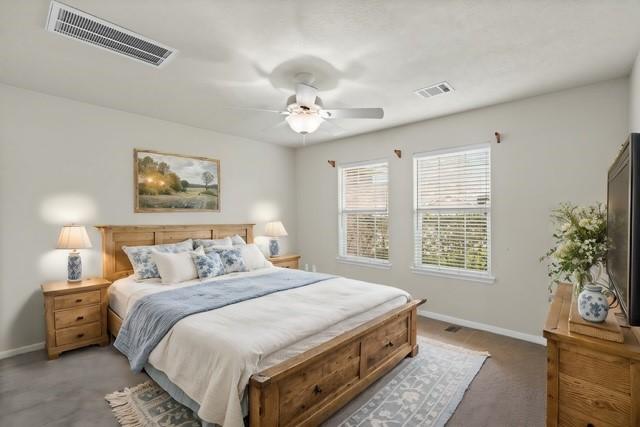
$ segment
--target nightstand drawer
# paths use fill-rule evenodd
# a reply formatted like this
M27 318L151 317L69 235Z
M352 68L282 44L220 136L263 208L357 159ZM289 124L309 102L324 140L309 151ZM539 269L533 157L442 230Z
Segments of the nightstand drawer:
M72 326L76 326L98 321L101 319L101 311L99 305L94 305L92 306L82 307L57 311L55 311L55 328L58 329L66 328Z
M101 333L101 322L95 322L84 325L71 327L55 331L56 339L56 345L61 346L100 337Z
M291 261L283 262L275 264L277 266L282 268L286 268L297 269L298 267L298 262L296 259L295 261Z
M87 305L96 304L100 302L100 291L91 291L89 292L84 292L71 294L67 295L57 296L54 299L54 309L56 310L75 307Z

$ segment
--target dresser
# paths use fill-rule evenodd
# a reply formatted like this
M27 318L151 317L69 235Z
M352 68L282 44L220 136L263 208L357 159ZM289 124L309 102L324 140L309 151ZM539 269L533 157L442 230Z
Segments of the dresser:
M624 343L617 343L570 332L569 327L569 314L572 301L572 286L564 284L560 284L550 306L544 329L544 335L547 340L547 426L578 427L640 427L640 343L631 328L623 328Z
M57 359L62 352L95 344L106 345L110 342L107 333L107 308L108 304L107 289L111 282L105 279L93 278L74 283L64 281L44 283L41 287L44 299L46 330L46 348L49 359Z
M296 255L290 254L292 255L285 255L273 257L269 257L269 261L273 263L273 265L277 267L297 269L299 268L299 263L300 255Z

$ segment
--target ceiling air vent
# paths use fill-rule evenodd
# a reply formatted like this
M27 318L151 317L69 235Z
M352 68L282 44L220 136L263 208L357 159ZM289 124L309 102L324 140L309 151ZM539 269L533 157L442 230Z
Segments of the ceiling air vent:
M175 56L176 50L168 47L121 27L60 3L52 1L50 6L46 29L51 32L57 33L83 42L88 43L157 67L164 65L169 59Z
M434 85L416 90L414 93L422 97L427 98L447 93L453 92L454 90L452 86L446 81Z

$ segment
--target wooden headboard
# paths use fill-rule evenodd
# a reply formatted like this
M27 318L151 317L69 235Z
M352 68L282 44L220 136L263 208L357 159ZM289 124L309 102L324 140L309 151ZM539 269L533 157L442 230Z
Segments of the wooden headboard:
M204 225L105 225L95 226L101 231L102 240L103 277L112 281L132 274L133 270L128 258L121 246L134 246L162 244L179 242L190 238L195 239L216 239L238 234L248 243L253 243L253 224L208 224Z

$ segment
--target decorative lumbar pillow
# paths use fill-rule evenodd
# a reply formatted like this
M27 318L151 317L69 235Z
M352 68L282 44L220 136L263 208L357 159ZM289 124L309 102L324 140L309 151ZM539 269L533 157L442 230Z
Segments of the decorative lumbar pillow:
M215 277L225 273L225 269L223 263L219 254L213 251L206 255L203 250L191 252L192 262L196 268L197 274L200 279L206 279Z
M217 253L220 257L224 266L225 274L236 272L243 272L248 271L244 260L241 252L241 248L231 248L231 249L212 247L205 247L204 249L206 254Z
M248 244L240 247L242 257L248 270L252 270L269 267L273 265L272 263L267 260L261 250L254 244Z
M193 241L190 239L179 243L148 246L122 246L122 250L126 253L130 261L134 271L135 280L143 280L153 278L159 278L160 275L156 265L151 256L153 250L164 253L171 253L188 252L193 250Z
M164 253L153 249L151 255L152 260L156 264L161 280L162 284L171 284L178 283L198 278L198 274L196 267L192 258L192 254L204 255L204 250L200 247L194 252Z
M231 237L233 247L234 246L239 246L246 245L246 243L244 239L240 236L236 234L237 235L235 235Z
M208 247L212 246L223 247L227 247L231 248L233 245L231 237L226 237L222 239L194 239L193 242L194 248L200 247Z

